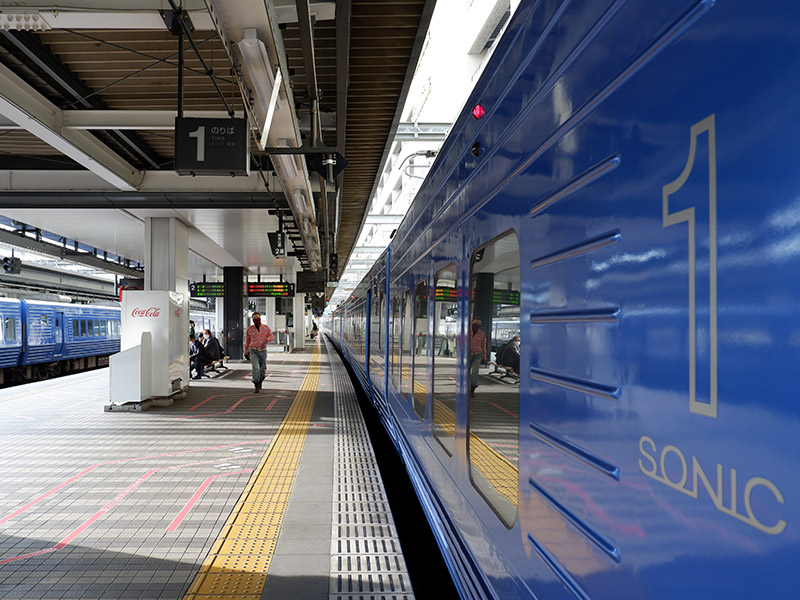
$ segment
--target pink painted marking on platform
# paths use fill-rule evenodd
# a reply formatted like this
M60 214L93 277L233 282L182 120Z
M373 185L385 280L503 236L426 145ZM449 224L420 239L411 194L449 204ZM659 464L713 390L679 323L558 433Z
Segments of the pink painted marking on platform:
M229 414L236 408L246 399L254 395L249 395L244 397L243 397L227 410L222 412L208 413L198 414L186 416L178 417L174 417L174 419L187 419L204 417L211 416L216 416L220 415Z
M266 409L266 411L270 411L276 403L278 399L279 398L275 398L272 402Z
M218 396L219 395L213 395L211 396L205 400L190 408L189 407L189 411L193 411L212 399Z
M488 403L492 405L502 411L505 412L511 416L518 419L518 415L513 413L502 407L493 402L489 401Z
M168 456L175 456L211 450L214 450L245 445L252 445L270 441L270 439L263 439L250 442L243 442L235 444L229 444L184 451L146 456L94 464L83 471L46 492L16 511L0 519L0 525L27 510L61 489L95 469L103 466L156 458L160 458Z
M186 516L203 493L210 485L213 480L217 478L236 474L249 473L254 471L251 469L214 475L207 478L168 527L167 526L167 531L174 531Z
M0 565L51 552L62 549L111 509L129 494L143 483L156 472L196 465L218 462L220 459L209 460L157 468L148 471L100 509L64 538L52 547L35 552L0 560ZM252 470L220 474L224 475L247 472L252 472ZM221 475L211 476L212 479Z

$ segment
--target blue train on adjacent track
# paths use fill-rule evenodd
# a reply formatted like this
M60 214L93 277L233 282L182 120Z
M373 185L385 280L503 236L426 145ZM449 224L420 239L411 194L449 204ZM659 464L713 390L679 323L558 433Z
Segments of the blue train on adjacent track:
M121 313L119 308L95 305L66 304L33 300L23 300L8 298L0 298L0 385L39 380L96 367L108 365L108 356L120 351L120 333Z
M461 595L465 598L564 600L694 600L792 597L793 570L800 560L800 405L793 393L800 346L800 168L800 111L796 93L800 76L800 9L796 2L728 0L523 0L388 249L347 300L326 318L324 327L355 371L405 463ZM518 368L499 365L498 352L519 336Z

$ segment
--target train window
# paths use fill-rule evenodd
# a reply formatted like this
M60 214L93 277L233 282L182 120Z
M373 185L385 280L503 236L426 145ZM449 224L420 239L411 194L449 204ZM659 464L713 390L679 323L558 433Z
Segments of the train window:
M515 232L509 232L474 252L471 263L470 286L470 314L472 318L469 333L470 341L468 419L468 449L471 480L474 486L486 500L507 528L511 528L516 519L518 503L519 447L520 303L520 261L518 240Z
M87 334L87 323L85 319L81 319L80 322L80 335L84 338Z
M95 318L94 323L95 336L101 336L100 322L97 318L96 320Z
M434 436L450 456L454 450L458 355L456 341L458 321L457 286L456 268L453 263L436 273L434 299L433 392L433 430Z
M403 291L401 311L402 311L401 334L401 355L405 351L408 357L408 364L404 370L400 364L401 390L401 394L407 399L410 393L411 385L412 345L412 337L413 311L412 298L410 290Z
M73 338L75 338L79 336L79 321L75 319L73 319Z
M5 341L16 341L16 329L15 318L11 317L5 317Z
M88 336L92 337L95 335L94 332L94 321L90 319L87 322Z
M106 322L107 326L106 329L108 338L109 337L113 337L114 333L113 332L113 321L109 320Z
M48 322L47 315L43 315L40 315L40 325L45 326L46 326Z
M381 289L377 295L378 300L375 304L376 311L375 320L377 324L376 333L377 331L377 346L379 350L384 350L384 344L383 319L385 315L385 300L384 293Z
M400 311L400 299L395 296L392 300L391 305L392 315L391 334L391 338L390 342L392 350L392 367L391 372L393 385L395 389L399 389L400 373L402 366L401 332Z
M413 334L414 338L413 359L413 402L414 410L420 418L425 419L426 402L428 387L427 377L428 351L428 324L427 320L428 312L428 287L427 282L423 281L416 285L414 295L414 319Z

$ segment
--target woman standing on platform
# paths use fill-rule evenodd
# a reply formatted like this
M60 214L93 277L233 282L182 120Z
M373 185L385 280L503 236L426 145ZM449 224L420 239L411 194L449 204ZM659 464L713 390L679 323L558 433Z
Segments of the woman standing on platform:
M252 369L252 380L256 394L261 390L266 370L266 360L267 354L266 345L275 338L267 325L261 323L260 314L256 312L252 315L253 325L247 328L244 352L245 356L250 358Z

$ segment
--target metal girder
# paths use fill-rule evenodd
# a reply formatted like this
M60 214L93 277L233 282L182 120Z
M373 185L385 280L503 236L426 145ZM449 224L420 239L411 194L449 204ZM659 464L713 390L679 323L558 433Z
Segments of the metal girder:
M143 174L136 192L145 193L168 192L191 192L207 197L219 196L223 197L228 193L252 193L267 192L262 178L257 171L246 177L209 176L205 177L183 177L172 171L148 171ZM45 196L49 193L88 192L107 192L115 190L106 182L87 171L79 170L0 170L0 192L42 192ZM265 175L268 181L277 182L271 176Z
M142 177L141 173L88 132L62 129L63 111L47 100L4 65L0 65L0 114L7 118L60 151L120 190L134 191Z
M0 272L0 288L9 289L18 288L53 293L60 293L90 297L116 298L116 291L114 282L108 282L65 271L46 268L24 263L21 274L10 275ZM140 272L137 277L141 276Z
M441 141L445 139L452 125L449 123L429 123L403 122L398 124L397 132L395 137L395 141Z
M247 209L260 208L274 208L276 199L270 192L222 192L214 193L192 192L138 192L134 193L118 192L5 192L0 195L0 209L16 208L37 209L78 209L82 208L101 209L165 209L214 208Z
M81 264L97 269L116 273L128 277L141 277L141 271L133 269L83 253L79 253L70 249L43 242L5 230L0 230L0 243L26 249L38 253Z
M107 105L97 96L79 79L34 35L29 32L21 31L0 31L1 34L21 53L45 72L66 95L66 100L75 100L78 104L91 109L107 109ZM160 169L161 158L135 133L122 132L112 129L109 134L128 151L149 166L156 169Z
M162 0L136 0L135 4L127 0L60 0L56 1L17 2L15 6L3 7L3 16L14 18L15 14L36 15L43 21L43 29L68 29L91 30L97 29L154 30L164 29L164 23L158 11L165 8ZM184 10L189 13L195 31L214 31L213 22L202 0L184 0ZM297 22L297 12L292 0L283 0L276 4L275 11L280 23ZM312 13L316 20L333 20L335 11L335 2L319 2L312 5Z
M68 129L89 130L174 130L175 119L177 115L177 111L163 110L64 110L62 128ZM183 116L194 118L228 118L226 111L185 111ZM21 129L21 127L12 121L0 118L0 129ZM242 117L240 113L235 117Z

